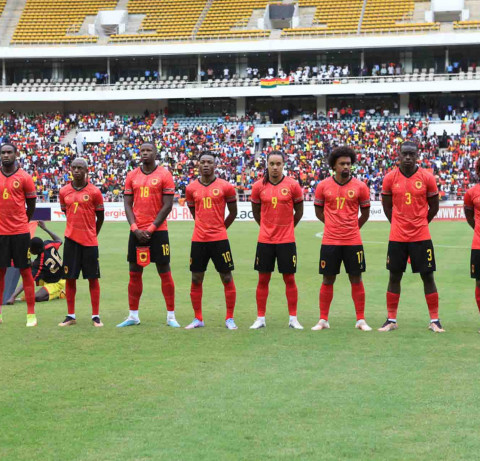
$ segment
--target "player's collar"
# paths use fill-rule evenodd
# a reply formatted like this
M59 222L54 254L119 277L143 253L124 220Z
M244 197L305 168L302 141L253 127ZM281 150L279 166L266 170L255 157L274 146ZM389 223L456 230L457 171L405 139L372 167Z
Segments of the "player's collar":
M215 177L214 180L207 184L203 183L201 180L201 178L198 178L198 181L202 186L207 187L214 183L217 179L217 177Z
M349 176L351 177L344 183L341 183L336 180L335 176L332 176L333 181L338 185L340 186L344 186L348 184L353 178L353 176Z
M400 167L398 168L400 172L404 177L409 178L413 177L418 171L420 166L416 165L416 169L415 170L411 175L407 175L404 173L402 171Z
M280 184L285 178L287 176L283 175L282 179L277 183L273 183L269 178L268 181L268 182L274 186L276 186Z
M72 188L76 191L77 191L77 192L82 190L87 187L89 183L88 184L88 180L85 185L80 188L76 188L73 183L73 180L71 183Z
M141 165L140 168L139 166L141 172L145 175L149 175L155 172L158 167L158 165L155 165L155 167L152 171L148 173L144 172L144 171Z
M20 168L21 167L17 165L17 168L11 173L10 174L6 174L3 170L3 168L0 168L0 172L6 177L10 177L17 173Z

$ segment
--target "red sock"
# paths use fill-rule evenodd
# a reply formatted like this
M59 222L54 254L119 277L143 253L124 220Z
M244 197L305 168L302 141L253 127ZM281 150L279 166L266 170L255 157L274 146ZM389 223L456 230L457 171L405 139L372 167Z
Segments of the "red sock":
M398 306L400 297L400 293L394 293L387 291L386 297L387 307L387 313L388 319L396 320L397 316Z
M0 314L1 312L1 306L3 303L3 297L5 284L5 280L6 268L0 268Z
M267 300L269 292L269 282L271 278L271 273L259 273L259 278L257 287L256 292L257 312L257 316L261 317L265 316Z
M99 280L97 279L89 279L89 285L90 295L92 307L92 316L98 316L99 314L100 293L100 289Z
M175 287L173 279L170 271L165 273L161 273L160 275L162 282L162 292L165 299L167 311L175 311Z
M286 295L289 313L290 316L297 316L298 292L297 286L295 280L295 274L283 274L283 279L285 283L286 289Z
M351 291L356 313L356 317L357 321L363 319L364 319L365 303L365 292L363 282L355 284L351 283Z
M142 294L143 290L142 272L136 272L130 271L130 277L128 287L128 293L129 309L132 311L138 311L139 307L140 298Z
M23 283L25 298L27 305L27 314L35 314L35 284L32 273L30 267L25 269L21 269L20 271Z
M76 280L74 279L67 279L66 282L66 295L67 303L68 315L74 315L75 313L75 307L76 285Z
M477 305L477 306L480 312L480 288L478 287L476 287L475 292L475 297ZM1 290L1 286L0 284L0 288ZM1 284L1 280L0 282Z
M430 319L435 320L439 319L438 315L439 307L439 298L438 291L434 293L426 294L425 296L429 312L430 318Z
M320 319L328 321L329 312L331 303L333 299L334 293L334 288L333 284L329 285L322 283L320 290L319 298L320 314Z
M236 288L232 277L232 280L224 285L224 289L226 304L226 320L234 317L234 312L236 300Z
M196 284L192 282L191 285L191 290L190 294L192 305L194 312L195 318L203 322L202 310L202 306L203 284Z

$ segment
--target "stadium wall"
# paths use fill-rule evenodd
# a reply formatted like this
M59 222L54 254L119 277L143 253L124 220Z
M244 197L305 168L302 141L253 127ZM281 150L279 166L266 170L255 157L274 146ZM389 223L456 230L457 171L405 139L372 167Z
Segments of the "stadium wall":
M461 221L465 219L462 201L448 201L440 204L440 210L435 219L442 221ZM38 203L35 218L44 220L61 222L65 221L65 214L62 212L58 203L46 204L48 203ZM119 202L117 203L105 203L105 220L112 222L126 222L126 217L123 203ZM192 221L193 218L187 206L176 203L168 218L168 221ZM239 202L237 221L254 221L253 214L251 210L251 204L248 202ZM387 221L380 201L371 202L370 221ZM304 210L303 221L317 221L313 202L305 202Z

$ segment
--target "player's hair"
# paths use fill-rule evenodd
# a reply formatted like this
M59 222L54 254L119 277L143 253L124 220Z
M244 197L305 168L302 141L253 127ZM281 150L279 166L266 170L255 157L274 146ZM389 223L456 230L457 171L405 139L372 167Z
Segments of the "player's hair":
M39 254L43 249L44 247L44 243L42 239L38 237L33 237L30 241L30 248L31 252L35 254Z
M405 140L400 146L400 152L403 148L404 147L413 147L418 153L419 148L418 144L415 141L411 140Z
M88 169L88 164L87 160L82 157L76 157L73 159L71 164L73 164L74 161L80 161L82 162L84 167Z
M207 151L206 152L202 152L198 157L198 162L200 162L201 158L204 156L212 156L214 159L215 161L216 157L215 154L213 152Z
M144 145L150 145L152 146L155 153L158 153L158 150L156 145L154 141L150 142L148 141L146 142L142 142L142 145L141 143L140 148Z
M347 146L341 146L334 149L329 156L328 160L330 168L334 168L336 161L341 157L350 157L352 165L355 163L356 159L356 155L355 151L351 148Z
M9 142L4 142L6 143L2 143L0 147L0 152L1 150L4 146L9 146L13 148L15 154L16 152L17 154L17 147L13 144Z
M285 158L284 153L278 150L276 150L271 152L267 155L266 162L266 166L263 180L263 184L267 184L268 180L269 181L268 162L269 158L274 155L277 155L282 157L282 160L285 164Z

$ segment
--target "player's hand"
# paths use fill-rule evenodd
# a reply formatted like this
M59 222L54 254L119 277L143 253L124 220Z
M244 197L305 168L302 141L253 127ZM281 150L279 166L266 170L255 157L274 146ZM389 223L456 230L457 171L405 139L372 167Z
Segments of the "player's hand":
M136 229L134 233L137 239L140 243L145 244L150 240L150 237L147 232L139 229Z
M13 298L9 298L6 303L6 305L14 305L15 301L15 299Z
M37 220L38 226L39 227L43 230L47 229L46 228L45 222L43 220L39 220L38 222Z

